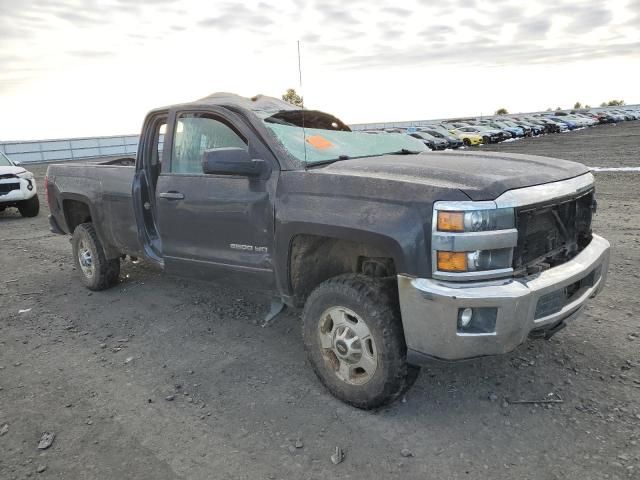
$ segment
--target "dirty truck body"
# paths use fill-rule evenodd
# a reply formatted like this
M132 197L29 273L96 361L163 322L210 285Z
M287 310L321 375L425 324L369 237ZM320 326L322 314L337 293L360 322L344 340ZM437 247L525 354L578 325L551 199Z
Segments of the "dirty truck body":
M303 338L314 371L334 395L358 407L373 408L398 398L414 381L418 366L433 359L458 360L510 352L530 336L550 336L579 314L586 301L603 287L608 267L609 243L590 230L595 207L594 178L583 165L551 158L478 152L426 153L420 141L398 134L369 135L349 131L337 118L316 111L302 111L268 96L250 99L218 93L197 102L155 110L145 119L137 157L99 164L51 165L46 180L53 232L73 235L74 257L88 287L101 290L117 282L121 256L143 256L168 273L268 291L291 307L303 308Z

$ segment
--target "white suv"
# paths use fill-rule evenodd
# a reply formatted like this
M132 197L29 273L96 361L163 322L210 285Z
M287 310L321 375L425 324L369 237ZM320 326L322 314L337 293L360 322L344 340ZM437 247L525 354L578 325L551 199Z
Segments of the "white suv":
M23 217L34 217L38 215L39 211L39 202L36 190L36 184L33 174L22 167L16 162L13 162L0 151L0 212L5 210L8 207L17 207Z

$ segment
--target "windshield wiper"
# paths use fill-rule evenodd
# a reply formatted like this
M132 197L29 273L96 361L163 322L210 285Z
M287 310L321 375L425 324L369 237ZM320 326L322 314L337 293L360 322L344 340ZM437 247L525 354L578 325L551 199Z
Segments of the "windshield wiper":
M341 155L337 158L331 159L318 161L310 162L307 164L307 168L310 167L320 166L325 165L331 164L339 161L348 160L354 158L361 158L359 157L351 157L347 155Z
M386 153L382 155L406 155L419 154L423 151L419 151L411 150L403 148L403 149L396 151Z
M331 164L340 161L358 159L374 157L388 155L404 155L419 154L423 151L417 151L406 149L402 149L397 151L379 154L364 155L360 156L355 156L341 155L334 159L325 160L312 162L307 164L307 168L312 167L321 166Z

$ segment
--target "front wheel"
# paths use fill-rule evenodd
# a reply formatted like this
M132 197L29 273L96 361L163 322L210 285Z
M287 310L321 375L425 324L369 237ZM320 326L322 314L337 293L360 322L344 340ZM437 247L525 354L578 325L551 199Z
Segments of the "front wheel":
M18 205L18 209L22 217L36 217L39 213L39 199L37 194L27 200L21 201Z
M81 273L83 282L88 289L97 291L109 288L118 282L120 270L120 262L119 258L111 259L107 259L102 245L94 228L91 223L84 223L77 226L74 231L72 238L72 244L75 266Z
M420 369L408 365L406 361L406 346L395 292L392 283L362 275L347 274L329 279L315 289L306 302L303 314L303 340L309 360L316 374L329 391L337 398L358 408L371 409L393 402L412 386Z

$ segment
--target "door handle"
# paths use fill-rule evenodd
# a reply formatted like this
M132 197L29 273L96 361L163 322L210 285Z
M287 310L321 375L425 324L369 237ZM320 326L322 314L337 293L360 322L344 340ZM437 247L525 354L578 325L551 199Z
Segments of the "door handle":
M144 202L143 206L145 210L150 210L151 208L151 204L148 202Z
M169 200L181 200L185 198L184 194L177 192L164 192L159 194L159 197L162 198Z

